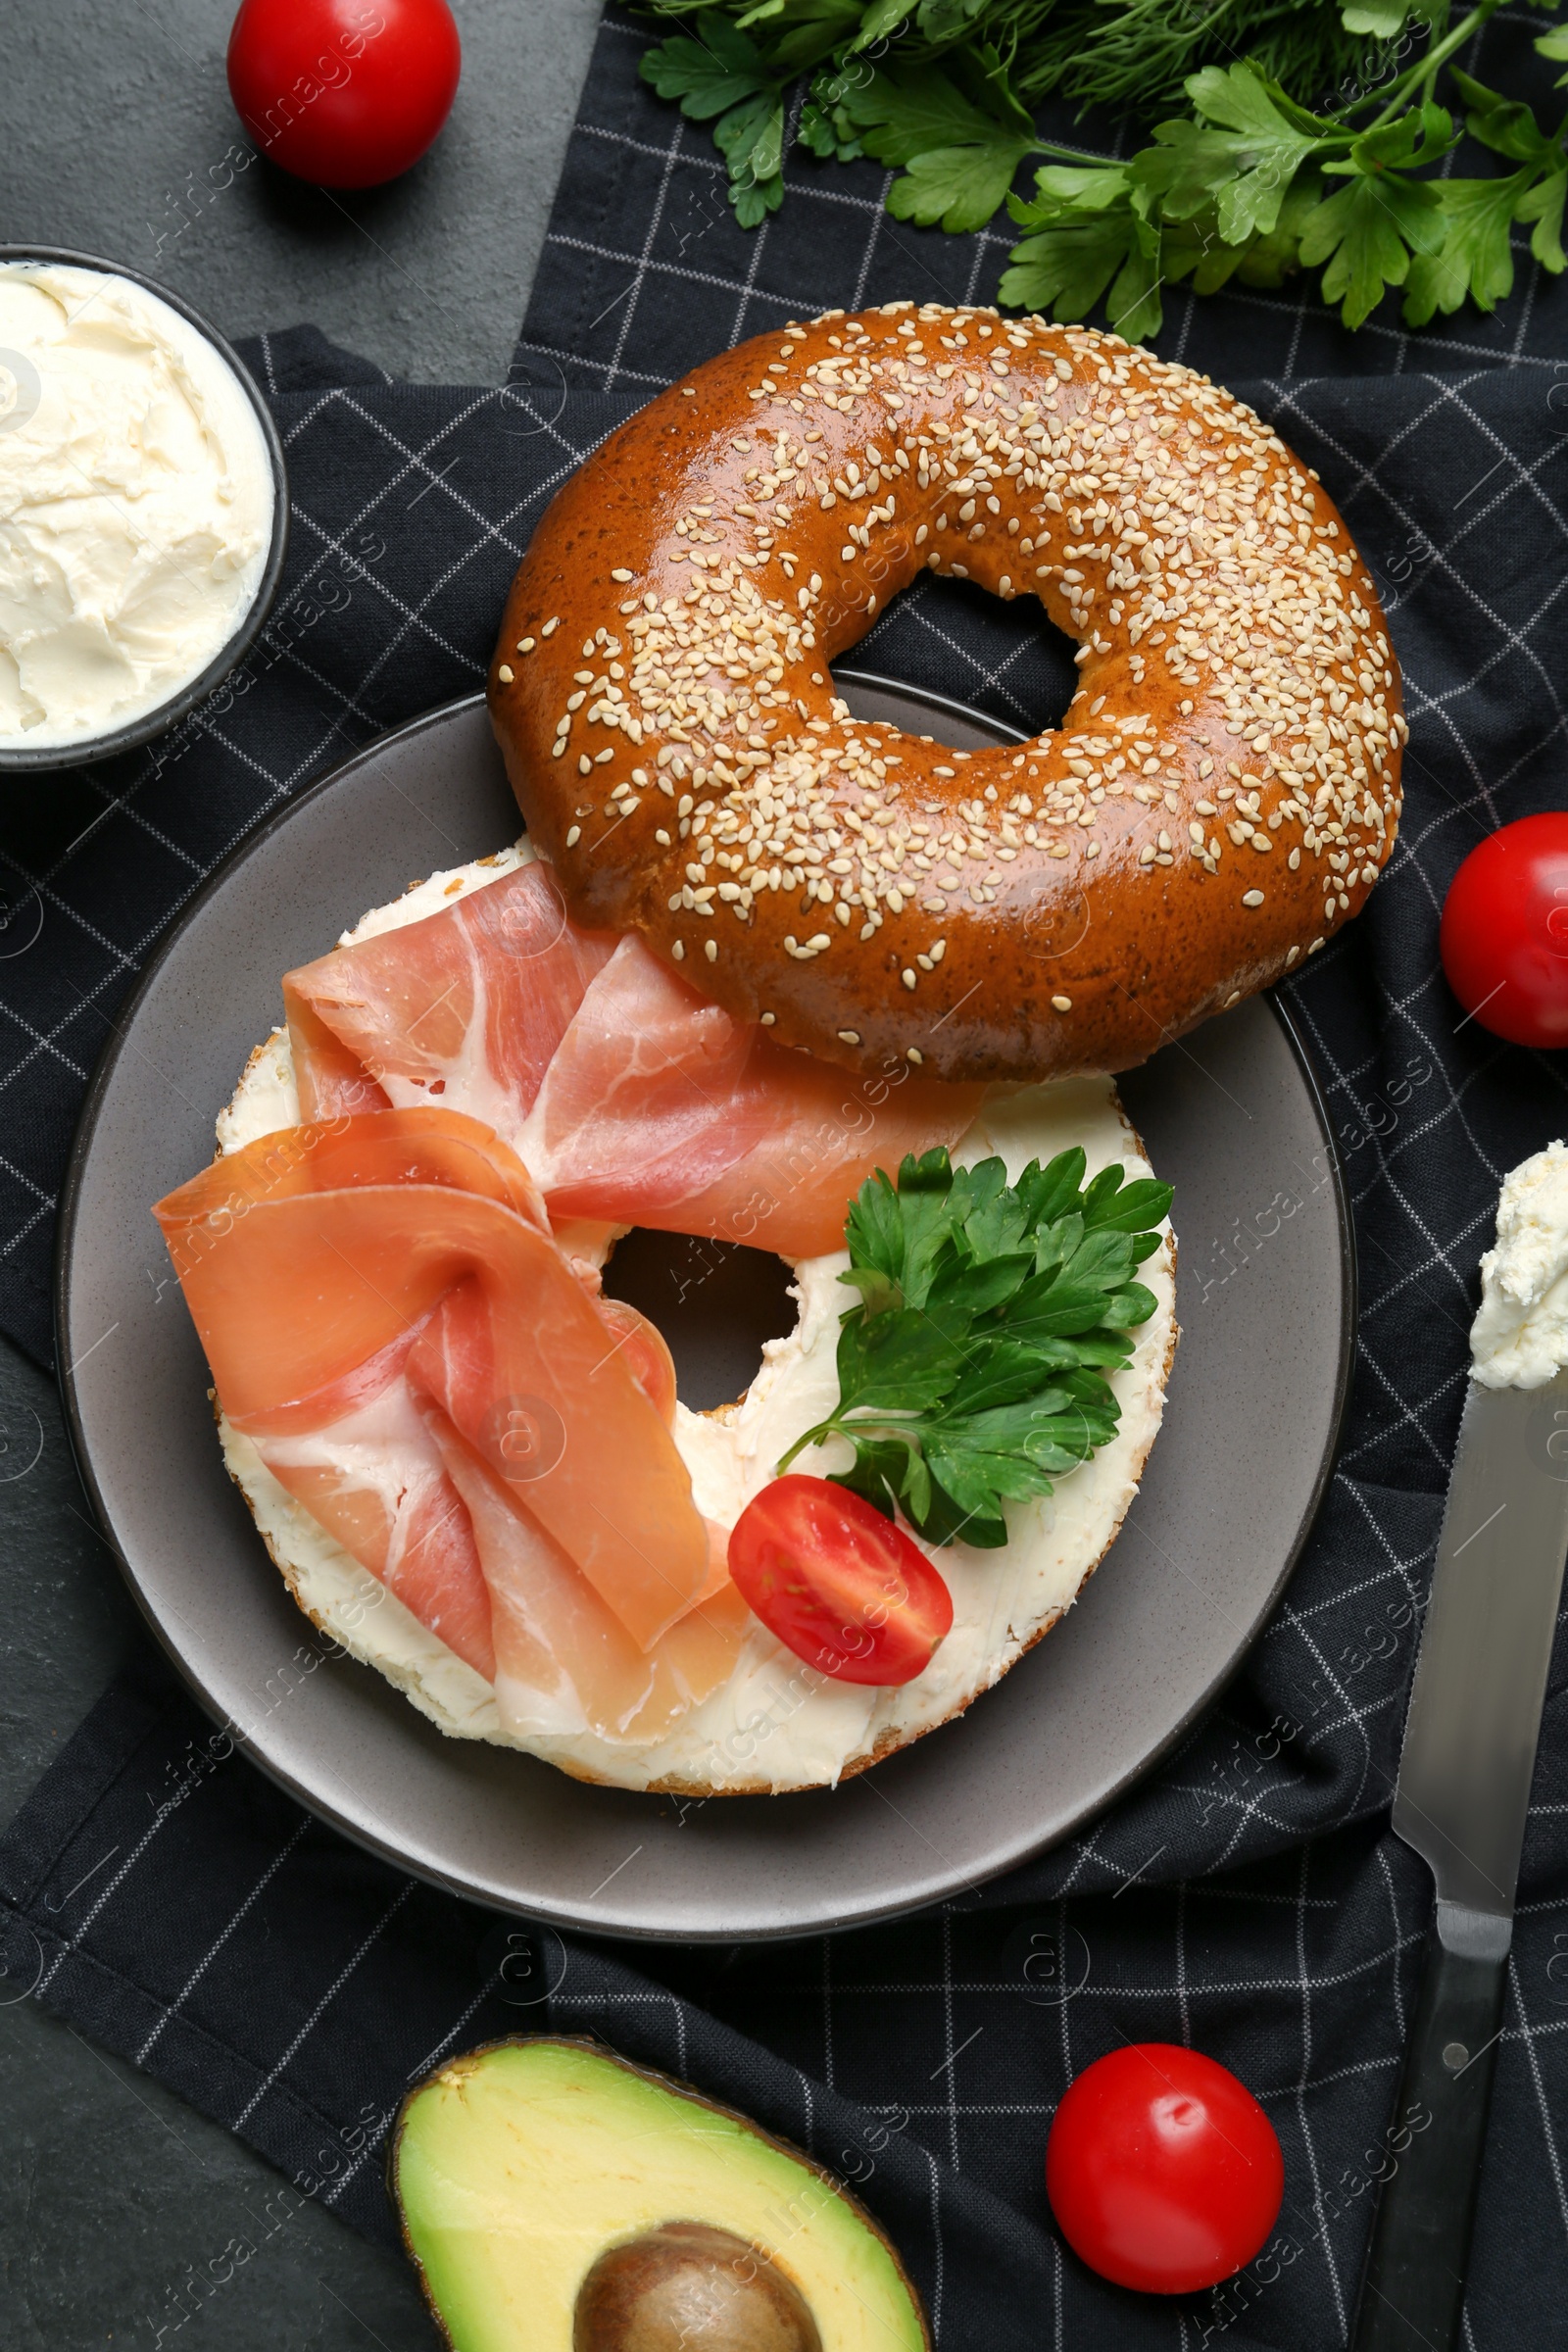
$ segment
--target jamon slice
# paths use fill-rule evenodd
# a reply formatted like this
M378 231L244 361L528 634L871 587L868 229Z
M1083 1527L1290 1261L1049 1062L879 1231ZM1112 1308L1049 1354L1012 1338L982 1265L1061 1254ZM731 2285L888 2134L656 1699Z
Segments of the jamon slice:
M260 1202L375 1184L432 1184L480 1195L504 1203L542 1233L552 1229L541 1194L514 1150L483 1123L452 1107L433 1106L407 1111L384 1109L372 1115L340 1114L329 1120L272 1131L218 1160L153 1210L161 1220L173 1203L190 1201L177 1215L189 1247L205 1249L238 1217ZM195 1239L198 1225L210 1238Z
M322 1429L259 1435L253 1440L268 1469L332 1536L427 1628L488 1682L496 1672L491 1599L469 1517L400 1368L372 1397Z
M548 1195L555 1226L643 1226L752 1243L796 1258L840 1249L849 1200L876 1165L895 1170L905 1152L956 1141L971 1121L981 1091L924 1079L904 1063L862 1079L773 1045L762 1030L739 1023L656 959L637 938L581 931L567 920L551 869L536 860L473 891L439 913L388 931L285 975L284 990L303 1115L309 1120L378 1107L441 1103L484 1122L520 1152Z
M848 1203L875 1167L896 1171L905 1152L956 1142L971 1122L983 1090L926 1080L901 1064L868 1081L772 1044L761 1031L741 1025L659 962L636 937L627 936L590 986L552 1061L519 1148L546 1195L553 1220L598 1219L749 1243L795 1258L841 1250Z
M551 868L535 860L469 892L442 911L335 952L284 976L283 989L303 1118L310 1120L389 1103L406 1108L442 1097L514 1143L548 1065L590 981L614 950L613 936L587 932L569 924Z
M473 1278L450 1287L410 1354L411 1378L440 1405L465 1439L507 1486L516 1506L543 1524L645 1650L701 1596L709 1582L708 1536L692 1497L690 1479L661 1412L636 1378L620 1334L610 1329L558 1253L529 1235L530 1251L539 1262L530 1280L514 1291ZM549 1250L557 1273L542 1279L543 1250Z
M282 986L301 1117L308 1122L327 1121L345 1113L354 1114L390 1107L390 1098L367 1071L356 1054L336 1037L307 1000L292 989L293 974L285 974Z
M700 1603L644 1651L537 1521L514 1507L507 1490L435 1404L423 1407L429 1429L468 1514L493 1601L496 1657L495 1690L503 1727L517 1738L590 1730L610 1740L654 1740L729 1677L751 1615L727 1578L713 1596Z
M451 1112L377 1112L266 1138L217 1162L156 1209L228 1418L255 1440L325 1428L368 1399L365 1369L377 1358L396 1370L398 1345L417 1333L407 1364L475 1450L568 1555L642 1648L648 1648L705 1592L710 1576L709 1538L673 1439L583 1288L540 1225L528 1176L504 1146Z

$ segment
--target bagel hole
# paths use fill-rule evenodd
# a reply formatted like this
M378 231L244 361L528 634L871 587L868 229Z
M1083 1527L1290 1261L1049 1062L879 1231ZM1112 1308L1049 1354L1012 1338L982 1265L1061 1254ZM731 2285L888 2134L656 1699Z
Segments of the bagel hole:
M893 598L872 634L848 651L831 672L835 686L857 719L884 722L951 750L979 751L1060 728L1079 684L1075 641L1054 624L1033 597L1003 601L973 583L928 578ZM947 604L949 620L961 619L962 643L975 648L979 673L1005 670L1004 686L1016 700L1017 715L976 725L961 711L929 704L916 712L910 709L911 692L876 675L883 647L877 636L886 626L897 637L906 598L928 606L937 617ZM907 636L900 637L906 657L915 650ZM1027 644L1018 647L1019 624L1028 628Z
M776 1254L743 1245L637 1228L617 1243L603 1273L604 1292L639 1309L662 1334L674 1361L679 1398L691 1409L705 1411L739 1399L757 1377L764 1342L795 1331L799 1310L789 1293L790 1269Z

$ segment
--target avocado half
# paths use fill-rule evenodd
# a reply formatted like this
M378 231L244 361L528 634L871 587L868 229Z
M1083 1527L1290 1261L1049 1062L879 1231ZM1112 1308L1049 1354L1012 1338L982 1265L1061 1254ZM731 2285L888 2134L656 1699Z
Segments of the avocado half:
M453 2352L930 2352L921 2306L891 2245L864 2209L809 2159L737 2113L583 2040L518 2037L486 2044L434 2070L403 2102L388 2164L407 2245L436 2320Z

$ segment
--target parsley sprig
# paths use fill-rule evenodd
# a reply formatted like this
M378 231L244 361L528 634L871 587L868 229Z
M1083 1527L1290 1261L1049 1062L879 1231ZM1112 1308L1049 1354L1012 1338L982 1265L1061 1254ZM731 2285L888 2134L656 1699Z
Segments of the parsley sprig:
M1081 320L1102 303L1108 323L1133 342L1159 331L1163 289L1190 280L1203 294L1230 280L1274 287L1298 270L1322 269L1321 295L1355 328L1397 287L1410 326L1470 302L1488 312L1512 289L1511 228L1528 224L1533 257L1551 272L1563 270L1568 116L1544 128L1533 110L1475 81L1452 62L1503 2L1483 0L1455 19L1448 0L639 0L649 13L687 26L647 53L641 71L659 92L715 128L738 220L754 227L781 204L791 92L806 78L794 136L811 155L848 162L862 155L900 171L886 201L896 218L956 231L980 229L1005 206L1023 231L999 291L1003 305ZM1120 111L1152 127L1147 142L1120 158L1041 138L1033 110L1049 95ZM1488 177L1438 175L1458 140L1456 118L1509 168ZM1568 62L1568 24L1556 24L1534 43L1543 59ZM1021 165L1042 157L1031 197L1013 189ZM1563 0L1525 0L1550 14Z
M1152 1179L1126 1180L1114 1162L1088 1181L1082 1148L1029 1165L1012 1187L998 1156L956 1170L942 1148L903 1161L896 1187L881 1170L861 1187L846 1223L851 1268L839 1279L861 1294L842 1319L837 1360L841 1394L835 1412L802 1436L777 1466L782 1474L804 1448L836 1434L854 1445L855 1465L835 1480L893 1517L896 1504L928 1541L998 1548L1008 1541L1002 1503L1051 1494L1054 1482L1114 1437L1120 1408L1105 1376L1131 1357L1134 1332L1155 1309L1154 1296L1133 1278L1135 1267L1158 1250L1172 1189Z

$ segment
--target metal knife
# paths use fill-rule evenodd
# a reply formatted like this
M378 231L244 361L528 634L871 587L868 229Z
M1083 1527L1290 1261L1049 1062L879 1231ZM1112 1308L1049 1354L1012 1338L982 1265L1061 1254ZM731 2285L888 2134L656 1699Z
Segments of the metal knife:
M1450 1481L1405 1730L1392 1827L1433 1868L1437 1897L1433 1931L1395 2114L1352 2339L1353 2352L1447 2352L1457 2341L1505 1984L1518 1868L1568 1544L1568 1370L1542 1388L1494 1390L1470 1383Z

